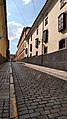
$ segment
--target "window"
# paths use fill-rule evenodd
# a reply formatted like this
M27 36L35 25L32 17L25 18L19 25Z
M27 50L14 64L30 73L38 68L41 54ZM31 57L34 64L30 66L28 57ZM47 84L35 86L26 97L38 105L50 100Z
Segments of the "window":
M32 33L31 35L31 42L32 40Z
M46 13L45 18L45 27L48 23L48 13Z
M44 47L44 54L48 53L47 52L47 47Z
M60 0L60 8L61 8L65 5L66 1L67 0Z
M43 42L47 43L48 41L48 30L44 30L46 31L43 31Z
M45 27L48 23L48 15L45 19Z
M38 34L38 27L37 25L36 34L37 36Z
M30 44L30 50L32 53L32 44Z
M38 38L36 38L35 41L35 47L38 48Z
M38 56L38 51L36 51L36 56Z
M26 47L25 53L27 54L28 50Z
M59 41L59 49L61 49L65 48L65 39L61 39L63 40Z
M59 15L58 20L58 31L60 32L65 29L66 23L66 13L61 13L63 14Z

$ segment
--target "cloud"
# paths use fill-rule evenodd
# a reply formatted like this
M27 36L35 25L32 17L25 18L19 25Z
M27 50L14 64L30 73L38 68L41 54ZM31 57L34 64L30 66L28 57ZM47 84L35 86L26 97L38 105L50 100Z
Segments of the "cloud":
M29 4L31 1L32 0L23 0L24 4Z
M12 15L11 14L10 12L7 12L7 15L8 17Z
M23 27L21 24L14 22L16 21L10 21L12 22L8 22L8 36L9 40L12 40L16 38L19 39L22 31Z

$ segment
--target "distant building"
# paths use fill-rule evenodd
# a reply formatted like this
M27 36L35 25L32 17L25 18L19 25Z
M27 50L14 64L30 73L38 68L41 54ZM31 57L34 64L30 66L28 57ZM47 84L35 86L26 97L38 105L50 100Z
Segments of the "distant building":
M9 56L9 42L7 34L7 22L6 9L6 0L0 0L0 64L8 60Z
M26 51L27 53L26 48L26 41L25 40L26 36L28 33L30 29L30 27L24 27L22 32L17 46L17 50L15 60L18 61L19 61L25 57L27 57L27 54Z
M11 62L15 61L15 55L14 54L10 54L10 60Z

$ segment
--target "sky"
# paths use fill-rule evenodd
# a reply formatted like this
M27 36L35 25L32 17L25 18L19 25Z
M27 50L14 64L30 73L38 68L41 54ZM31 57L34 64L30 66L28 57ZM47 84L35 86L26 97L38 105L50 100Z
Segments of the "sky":
M17 45L20 38L21 33L23 29L23 27L29 26L31 27L37 16L45 3L46 0L6 0L7 8L7 18L8 32L8 38L10 41L10 52L11 54L15 54L17 49Z

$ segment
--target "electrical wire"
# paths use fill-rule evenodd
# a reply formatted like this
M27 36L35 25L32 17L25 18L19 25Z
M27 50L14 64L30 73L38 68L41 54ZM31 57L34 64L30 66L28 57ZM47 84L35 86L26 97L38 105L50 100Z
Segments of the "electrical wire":
M33 0L31 0L33 5L34 13L36 17L36 12L35 5Z
M25 18L23 16L18 6L17 5L15 0L13 0L13 1L15 5L18 10L18 11L26 24L27 24L27 22Z

